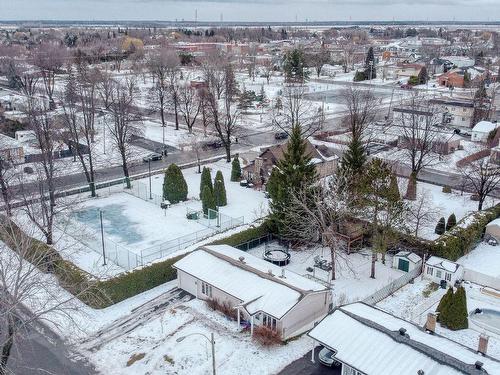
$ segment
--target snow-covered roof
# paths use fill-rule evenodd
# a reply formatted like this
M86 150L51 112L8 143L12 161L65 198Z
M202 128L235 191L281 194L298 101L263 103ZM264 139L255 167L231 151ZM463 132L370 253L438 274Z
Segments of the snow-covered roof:
M500 226L500 218L498 218L493 220L487 224L487 227L496 226Z
M440 257L435 256L431 256L426 262L427 265L433 267L442 269L449 272L455 273L459 267L459 265L458 264Z
M421 261L421 257L416 254L412 252L406 251L401 251L394 255L397 257L405 258L409 260L413 263L418 263Z
M183 258L174 264L174 267L187 273L240 300L242 305L251 316L260 311L266 312L276 318L280 319L307 294L315 292L329 292L325 287L300 275L287 270L282 274L283 269L269 262L227 245L219 245L202 247Z
M15 139L8 136L0 133L0 150L22 148L22 144Z
M416 375L420 369L425 375L484 374L484 372L475 368L475 364L478 360L483 363L483 368L490 374L500 373L500 362L480 355L473 351L453 341L435 334L428 334L419 327L413 324L374 307L359 302L338 308L334 312L323 319L308 335L336 352L335 357L340 361L345 363L366 374L375 375L397 374L402 375ZM406 330L404 337L399 331L402 327Z
M478 122L473 128L472 131L475 132L488 133L494 130L498 127L498 124L496 123L491 123L493 122L483 120L483 121Z

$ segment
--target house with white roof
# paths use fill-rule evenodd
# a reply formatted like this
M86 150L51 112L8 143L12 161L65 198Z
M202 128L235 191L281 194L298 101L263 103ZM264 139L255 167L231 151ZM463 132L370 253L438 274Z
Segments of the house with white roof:
M204 246L187 255L173 265L177 272L178 287L203 300L216 300L221 303L228 304L237 311L238 328L242 320L249 321L252 335L255 326L265 326L279 333L283 340L303 333L310 329L326 315L331 308L332 296L330 289L318 283L247 253L227 245Z
M431 256L425 263L425 267L423 275L426 279L434 282L440 284L443 280L447 282L448 285L454 285L457 280L461 280L463 278L464 270L462 266L454 262L450 261L446 259L435 256Z
M391 374L404 375L475 375L500 374L500 362L486 355L479 353L456 342L436 334L432 330L427 331L412 323L399 318L384 311L361 302L357 302L337 308L310 331L308 335L314 340L313 353L314 359L314 345L320 344L332 351L336 360L342 364L342 375L387 375ZM480 344L478 349L485 349Z
M471 139L472 141L481 142L487 142L489 134L494 130L498 128L499 124L488 121L483 120L483 121L478 122L473 128L471 132Z

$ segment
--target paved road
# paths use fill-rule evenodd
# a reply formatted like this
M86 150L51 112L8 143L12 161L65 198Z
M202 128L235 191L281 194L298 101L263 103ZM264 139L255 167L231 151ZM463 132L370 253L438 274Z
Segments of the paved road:
M305 355L297 360L293 362L283 369L278 375L341 375L341 368L330 368L323 365L319 362L318 358L318 354L322 347L317 347L315 350L315 363L311 362L311 353L309 352Z

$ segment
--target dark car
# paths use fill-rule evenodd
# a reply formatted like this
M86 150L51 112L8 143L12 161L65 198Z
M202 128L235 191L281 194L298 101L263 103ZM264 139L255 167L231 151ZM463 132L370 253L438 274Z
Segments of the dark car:
M335 357L335 352L334 352L329 349L325 347L321 349L318 355L318 358L321 364L322 364L329 367L337 367L341 366L341 364Z
M405 89L409 90L413 89L413 86L409 84L404 84L400 86L401 89Z
M223 145L222 141L218 140L213 140L215 141L208 141L204 143L202 147L204 150L213 149L217 149L223 147Z
M143 158L143 162L156 161L157 161L162 159L162 155L158 153L153 153L149 154L144 157Z
M274 137L276 140L280 140L287 139L288 137L288 133L284 132L278 132L276 133L275 133Z

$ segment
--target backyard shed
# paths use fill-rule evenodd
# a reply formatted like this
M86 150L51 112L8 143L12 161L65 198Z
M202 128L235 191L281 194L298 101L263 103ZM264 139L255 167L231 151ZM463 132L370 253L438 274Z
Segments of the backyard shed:
M330 289L309 279L230 246L219 245L201 247L174 264L178 275L178 287L203 300L213 300L231 307L236 311L238 328L244 319L249 326L252 334L255 326L265 326L274 331L278 332L283 340L305 332L310 329L326 315L331 307L332 297Z
M485 231L485 234L487 234L494 238L498 241L500 242L500 218L494 220L487 224Z
M393 262L393 268L398 269L402 271L408 272L413 270L413 269L421 267L422 261L421 257L416 254L412 252L406 251L401 251L394 255Z
M444 280L449 285L454 285L457 280L461 280L463 278L464 270L463 266L449 260L435 256L431 256L425 263L424 278L425 278L439 284Z

